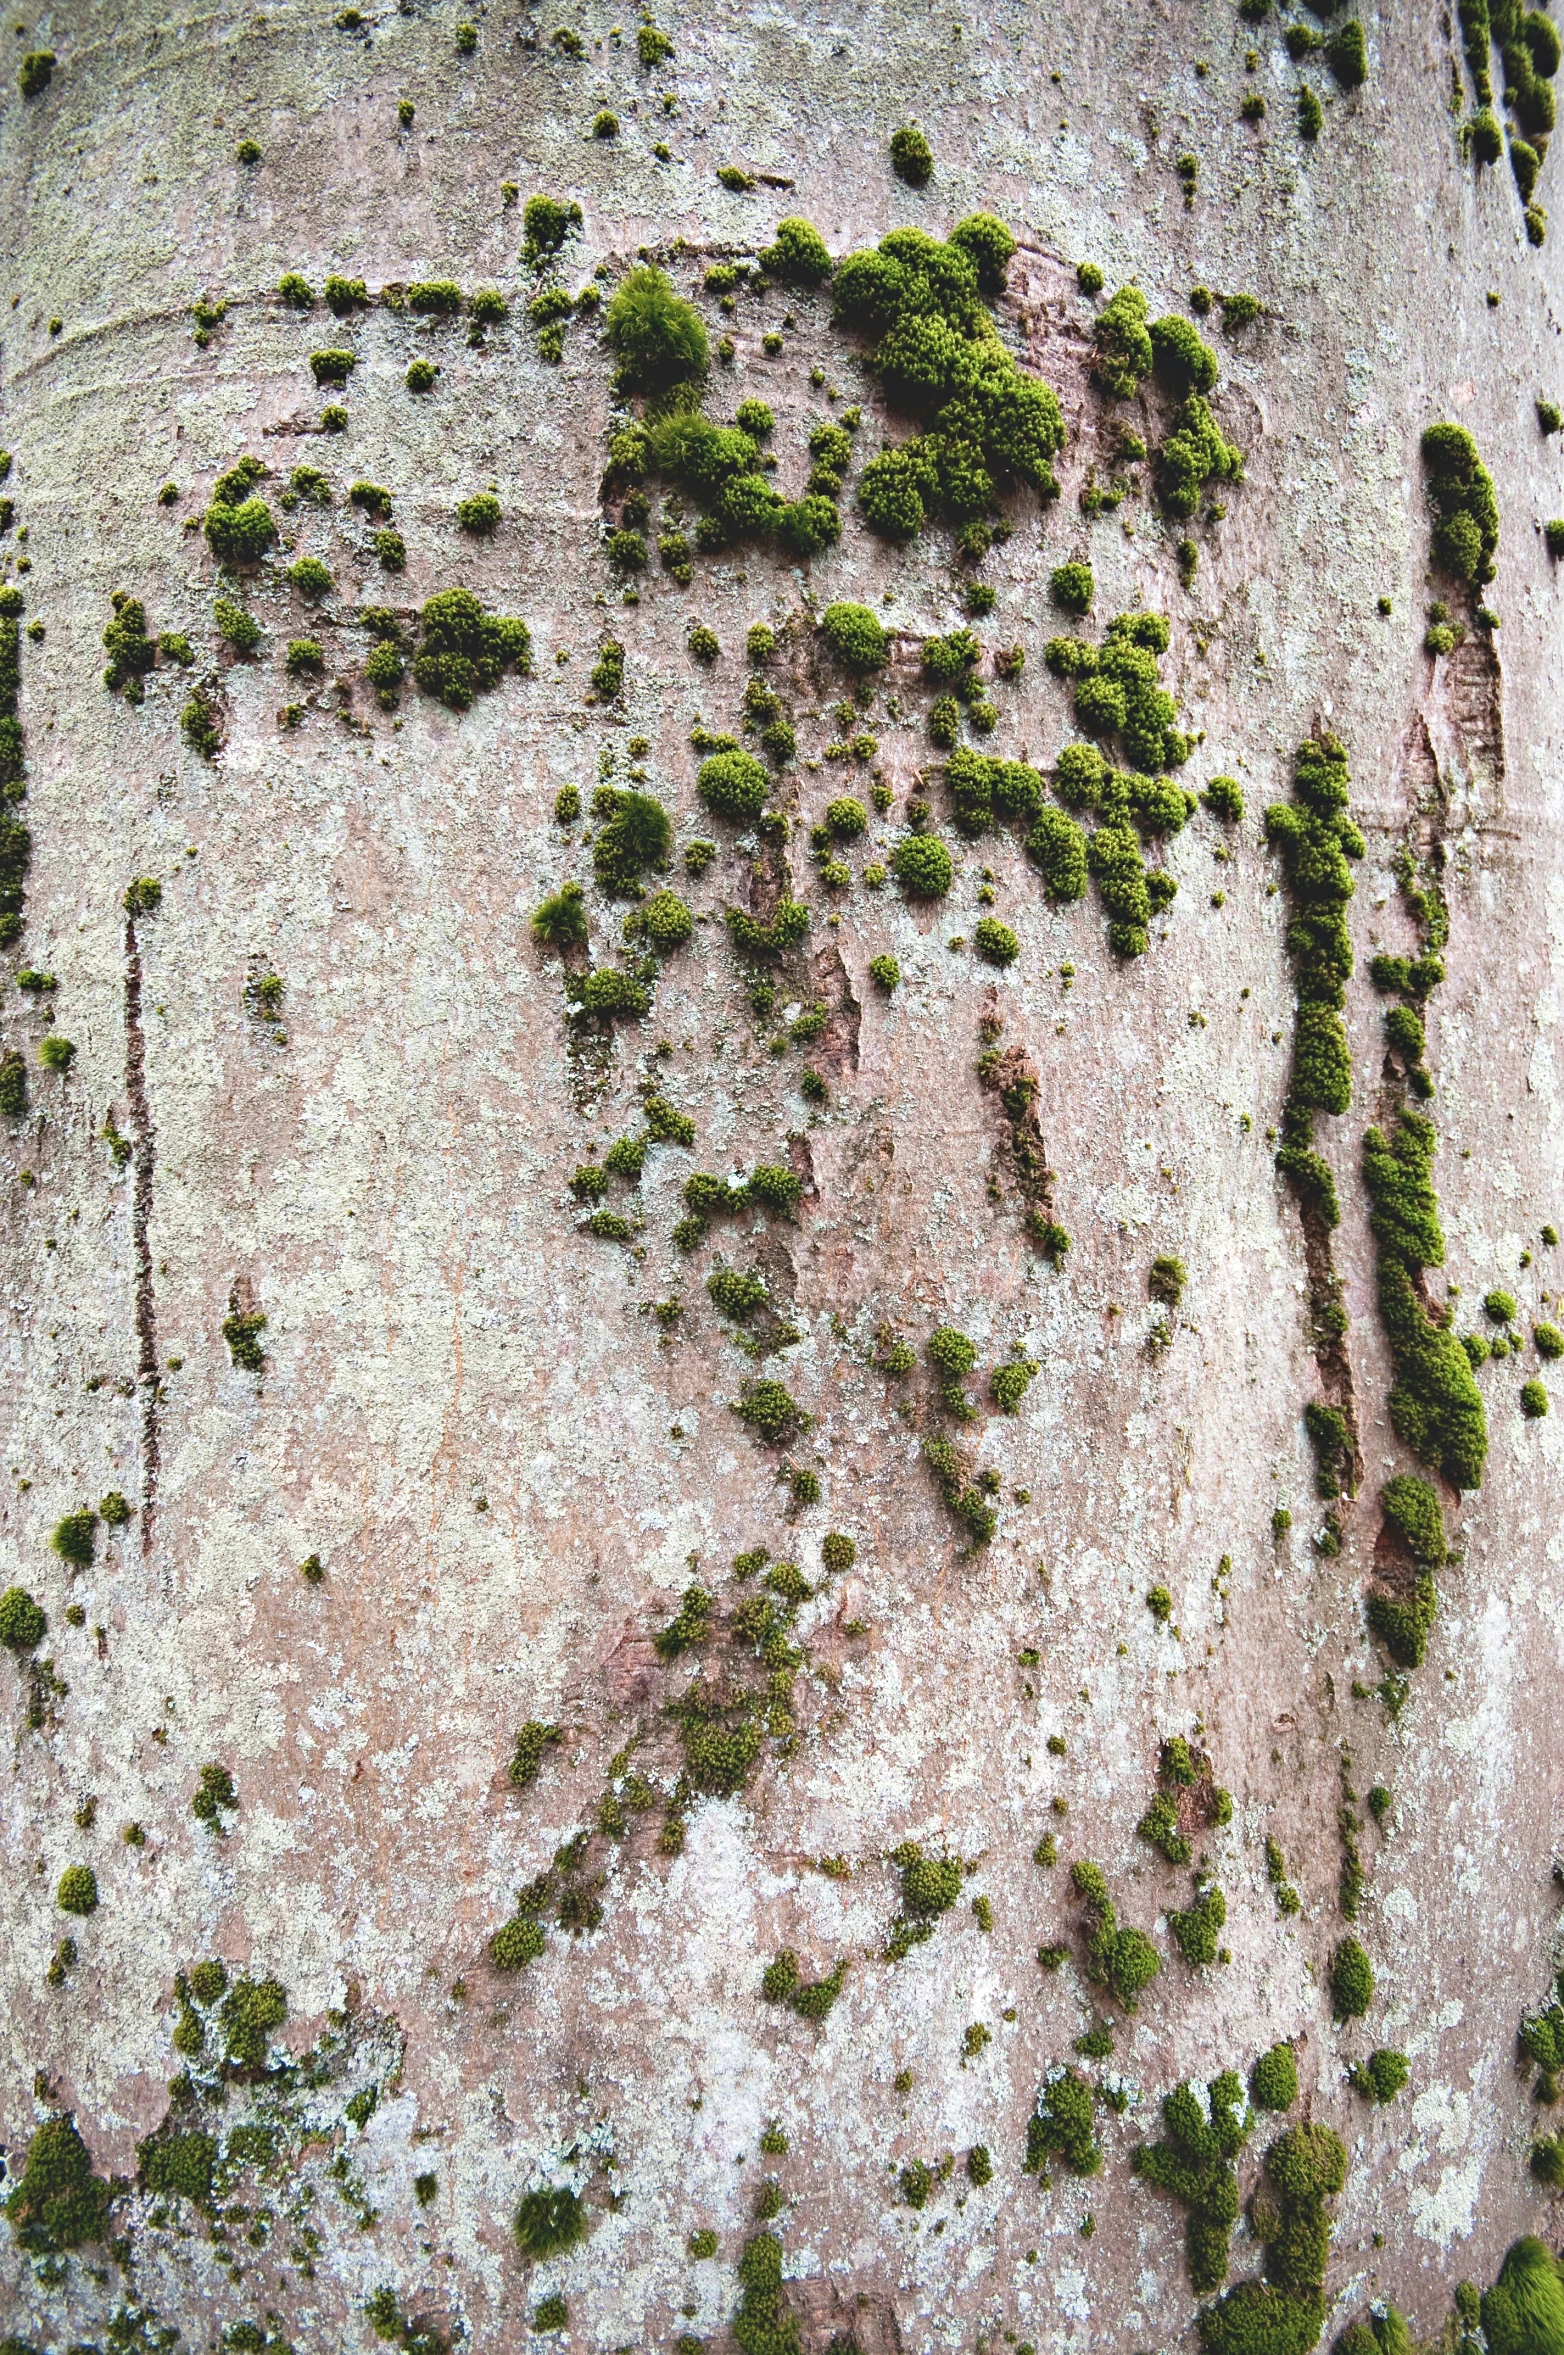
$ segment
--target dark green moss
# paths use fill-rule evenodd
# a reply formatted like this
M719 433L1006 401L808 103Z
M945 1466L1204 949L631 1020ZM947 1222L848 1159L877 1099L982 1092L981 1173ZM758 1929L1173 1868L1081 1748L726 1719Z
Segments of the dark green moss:
M578 2245L587 2236L591 2216L579 2196L569 2188L557 2187L527 2192L519 2202L513 2221L513 2233L523 2255L535 2259L556 2255Z
M82 1508L62 1517L53 1530L50 1541L52 1549L65 1561L74 1567L90 1567L95 1557L95 1536L98 1514L90 1508Z
M1106 1987L1128 2012L1136 2009L1141 1992L1160 1974L1161 1959L1148 1937L1136 1929L1120 1929L1102 1868L1088 1860L1079 1860L1071 1869L1071 1885L1083 1908L1086 1951L1086 1975L1094 1983Z
M20 2176L4 2204L20 2247L32 2255L46 2255L102 2241L106 2238L112 2194L110 2185L94 2175L90 2155L71 2118L60 2117L49 2119L33 2132Z
M1372 2003L1375 1991L1375 1974L1365 1950L1355 1937L1347 1936L1339 1942L1332 1956L1330 1979L1333 2013L1339 2023L1364 2016Z
M1161 2103L1167 2140L1138 2146L1131 2157L1135 2174L1186 2205L1186 2259L1192 2287L1201 2294L1218 2289L1227 2278L1229 2233L1240 2212L1235 2165L1252 2125L1241 2078L1233 2071L1222 2071L1208 2084L1204 2106L1191 2085L1181 2085Z
M1040 2090L1036 2111L1028 2122L1026 2152L1022 2171L1035 2175L1046 2175L1055 2160L1078 2179L1099 2173L1103 2156L1094 2134L1093 2096L1088 2082L1072 2069L1052 2070Z

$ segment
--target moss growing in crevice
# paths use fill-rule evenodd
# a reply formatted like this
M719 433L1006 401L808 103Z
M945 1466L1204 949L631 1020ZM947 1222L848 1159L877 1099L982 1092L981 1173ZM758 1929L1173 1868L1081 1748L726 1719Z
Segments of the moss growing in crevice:
M1424 1114L1405 1108L1388 1135L1374 1127L1365 1134L1363 1166L1378 1254L1377 1292L1380 1316L1393 1356L1396 1376L1389 1403L1393 1425L1406 1446L1458 1488L1476 1488L1481 1482L1487 1444L1486 1418L1467 1355L1450 1330L1450 1309L1429 1299L1426 1271L1444 1264L1444 1241L1431 1173L1438 1137Z

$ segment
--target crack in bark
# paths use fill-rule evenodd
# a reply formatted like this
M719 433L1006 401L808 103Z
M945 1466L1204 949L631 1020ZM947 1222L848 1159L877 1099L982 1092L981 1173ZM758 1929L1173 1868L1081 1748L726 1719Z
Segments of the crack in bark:
M154 1526L160 1458L158 1415L159 1379L155 1297L150 1239L155 1161L155 1136L145 1082L145 1045L142 1014L142 967L134 914L127 914L125 945L126 1086L133 1132L133 1241L136 1288L135 1322L138 1339L138 1379L142 1388L141 1431L141 1536L144 1555L151 1547Z

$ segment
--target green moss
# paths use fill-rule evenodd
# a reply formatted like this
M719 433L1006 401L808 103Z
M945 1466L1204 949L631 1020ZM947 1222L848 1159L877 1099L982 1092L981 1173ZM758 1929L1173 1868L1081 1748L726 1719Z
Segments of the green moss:
M1218 1933L1226 1924L1226 1906L1224 1892L1213 1881L1197 1880L1195 1899L1188 1908L1170 1910L1167 1916L1169 1929L1185 1960L1194 1966L1209 1966L1218 1960Z
M58 61L55 53L47 50L25 52L18 70L18 86L25 99L31 99L42 94L49 86L54 68Z
M91 1508L82 1508L62 1516L51 1534L51 1547L61 1559L74 1567L90 1567L95 1557L95 1534L98 1516Z
M1397 1380L1390 1401L1393 1424L1406 1444L1459 1488L1480 1485L1487 1441L1485 1414L1466 1354L1448 1330L1445 1315L1431 1316L1423 1302L1419 1281L1425 1268L1444 1264L1444 1244L1430 1175L1437 1137L1425 1115L1403 1110L1390 1137L1373 1128L1365 1136L1364 1173L1372 1206L1371 1223L1379 1248L1378 1288L1380 1312L1395 1362Z
M76 1864L65 1869L57 1886L56 1902L60 1909L79 1917L89 1916L98 1908L99 1896L94 1872L86 1865Z
M826 607L820 618L820 628L828 650L842 666L860 674L866 674L883 668L888 660L889 646L885 631L874 613L864 606L848 602L836 602Z
M557 2187L528 2192L520 2200L513 2221L513 2234L523 2254L536 2260L559 2254L578 2245L588 2234L591 2216L579 2196L569 2188Z
M978 954L986 962L1002 968L1014 963L1020 954L1020 941L1012 928L996 919L985 917L974 928L973 941Z
M1513 2243L1507 2252L1494 2286L1482 2294L1480 2311L1482 2328L1490 2355L1564 2355L1564 2273L1544 2242L1529 2236Z
M35 2256L73 2249L106 2239L112 2193L109 2185L93 2174L90 2154L70 2117L55 2117L38 2127L31 2137L21 2174L4 2203L20 2248Z
M1345 91L1361 87L1368 79L1368 63L1365 37L1361 23L1355 18L1350 18L1331 34L1324 45L1326 61L1339 84Z
M581 228L583 217L580 204L540 193L529 198L523 210L523 224L526 247L525 258L533 264L558 251L569 235Z
M1166 1624L1171 1617L1172 1603L1171 1594L1165 1586L1157 1585L1147 1591L1145 1599L1153 1618L1160 1624Z
M645 266L628 272L608 304L603 324L606 337L619 362L621 379L626 389L647 393L659 393L672 384L702 380L709 369L709 352L705 328L694 308L677 296L664 272Z
M1051 593L1055 602L1066 611L1083 615L1089 611L1094 596L1094 578L1091 566L1084 562L1071 562L1052 569L1050 576Z
M934 171L934 157L932 149L924 133L914 126L904 125L892 135L889 150L893 172L909 186L920 188L927 184Z
M1347 2074L1356 2091L1379 2104L1388 2104L1402 2091L1409 2079L1410 2069L1405 2053L1389 2048L1379 2048L1370 2054L1365 2062L1353 2066Z
M546 897L532 913L531 932L540 945L558 951L584 946L589 935L581 885L568 881L558 892Z
M1467 429L1446 421L1426 428L1421 443L1429 499L1435 515L1433 551L1436 564L1453 578L1476 586L1494 579L1500 516L1492 478L1480 461L1475 441Z
M1210 2081L1204 2105L1192 2085L1182 2084L1162 2100L1166 2140L1137 2146L1132 2158L1133 2171L1143 2180L1179 2199L1187 2207L1186 2257L1192 2287L1200 2294L1219 2288L1228 2276L1228 2237L1240 2211L1234 2162L1242 2150L1252 2124L1241 2080L1234 2071L1223 2071Z
M1039 1362L1019 1356L994 1369L991 1379L991 1390L995 1403L1003 1413L1012 1414L1017 1412L1032 1381L1040 1369Z
M1053 2161L1059 2162L1072 2175L1082 2179L1100 2172L1103 2154L1094 2137L1093 2095L1087 2081L1072 2069L1064 2068L1051 2071L1040 2090L1037 2107L1028 2124L1024 2173L1046 2176Z
M201 2209L210 2206L218 2147L215 2137L202 2131L162 2132L137 2144L140 2183L145 2190L158 2196L180 2196Z
M762 250L759 257L762 268L782 283L803 287L817 286L830 276L833 266L829 252L819 232L806 220L795 216L782 219L778 224L772 245Z
M748 1424L765 1443L772 1445L786 1444L809 1420L784 1385L774 1379L766 1378L743 1384L739 1400L730 1402L732 1411Z
M890 862L892 871L909 897L919 899L938 899L948 893L954 878L954 866L948 847L936 836L924 833L914 833L903 837L896 847Z
M1141 383L1152 371L1154 356L1151 337L1146 326L1147 303L1137 286L1127 285L1119 289L1098 316L1094 330L1093 373L1101 389L1111 398L1133 399Z
M1161 1960L1150 1940L1140 1930L1120 1929L1102 1869L1088 1860L1078 1860L1071 1870L1072 1886L1085 1915L1086 1975L1094 1983L1106 1987L1128 2012L1137 2008L1140 1993L1160 1974Z
M258 1374L264 1371L265 1359L258 1337L268 1322L263 1312L251 1310L247 1311L239 1309L236 1297L231 1297L229 1314L222 1324L222 1334L229 1347L231 1360L236 1369Z
M1249 2082L1250 2098L1257 2109L1272 2112L1284 2112L1297 2101L1299 2089L1293 2045L1281 2042L1260 2055L1251 2067Z
M1375 1974L1365 1950L1355 1937L1347 1936L1339 1942L1333 1953L1330 1974L1330 1986L1334 2018L1339 2022L1364 2017L1372 2003L1375 1991Z
M1244 808L1242 791L1236 780L1225 776L1211 778L1201 797L1202 803L1217 817L1225 823L1236 823L1242 819Z
M22 1587L13 1585L0 1595L0 1642L20 1659L35 1649L47 1631L47 1617L33 1597Z
M238 1806L238 1796L230 1771L220 1763L212 1762L201 1767L198 1788L191 1799L191 1813L211 1831L220 1832L222 1828L221 1818L223 1811L236 1811Z
M1530 1419L1541 1419L1549 1413L1549 1400L1545 1387L1540 1381L1533 1379L1523 1384L1519 1396L1519 1401L1523 1415Z

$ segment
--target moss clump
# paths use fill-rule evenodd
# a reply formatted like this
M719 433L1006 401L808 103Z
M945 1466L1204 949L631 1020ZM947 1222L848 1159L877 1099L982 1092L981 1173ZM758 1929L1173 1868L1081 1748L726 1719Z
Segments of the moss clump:
M1492 479L1481 462L1474 439L1467 429L1447 421L1427 427L1420 441L1429 499L1434 512L1433 552L1437 565L1453 578L1475 587L1493 580L1500 524L1497 498Z
M759 256L762 268L781 282L801 287L816 287L831 275L833 264L823 239L811 223L801 217L787 217L779 222L772 245L762 250Z
M0 1644L14 1653L19 1660L36 1648L47 1631L47 1617L35 1599L22 1587L13 1585L0 1595Z
M1391 2048L1379 2048L1370 2054L1365 2062L1353 2066L1349 2071L1350 2082L1359 2093L1379 2104L1388 2104L1402 2091L1409 2079L1410 2069L1406 2054Z
M870 960L868 968L869 977L879 989L887 993L894 991L900 984L902 976L899 960L887 953L880 953Z
M698 382L709 372L709 350L705 328L695 308L678 297L665 274L652 266L629 271L609 303L604 318L605 335L618 360L624 389L649 394L665 392L671 385Z
M78 1864L65 1868L57 1887L56 1902L60 1909L79 1917L89 1916L97 1909L99 1898L95 1874L89 1866Z
M1480 2306L1481 2324L1490 2355L1560 2355L1564 2348L1564 2270L1543 2241L1529 2236L1515 2241L1507 2252L1494 2286L1482 2294Z
M974 928L973 941L978 954L986 962L1002 968L1014 963L1020 955L1020 940L1011 927L993 918L982 918Z
M529 2192L520 2199L513 2221L513 2234L524 2256L537 2259L559 2254L580 2244L590 2228L590 2214L580 2197L568 2188L557 2187Z
M1253 2124L1240 2077L1231 2070L1219 2073L1207 2087L1204 2106L1192 2085L1182 2084L1162 2100L1166 2140L1137 2146L1131 2162L1138 2176L1186 2205L1186 2259L1192 2288L1201 2295L1220 2288L1227 2278L1229 2234L1240 2213L1235 2165Z
M948 847L935 835L914 832L903 837L896 847L890 862L892 871L908 896L917 899L933 899L946 896L954 879L954 866Z
M1266 2153L1266 2171L1250 2202L1251 2223L1264 2248L1264 2277L1242 2282L1197 2314L1196 2327L1203 2355L1310 2355L1325 2322L1324 2275L1329 2253L1330 2225L1324 2202L1344 2188L1348 2165L1346 2148L1328 2127L1306 2124L1286 2129Z
M1089 611L1094 593L1094 578L1091 566L1084 562L1071 562L1053 569L1050 576L1051 592L1055 603L1068 612L1083 615Z
M1032 1381L1040 1369L1039 1362L1018 1356L993 1370L991 1389L995 1403L1003 1413L1013 1414L1017 1412Z
M46 2255L102 2241L106 2237L112 2193L110 2185L93 2174L91 2157L71 2118L48 2119L32 2135L21 2175L4 2204L20 2247L32 2255Z
M1102 1868L1089 1860L1078 1860L1071 1870L1072 1887L1083 1908L1086 1951L1086 1974L1093 1983L1106 1987L1128 2012L1137 2008L1140 1993L1160 1974L1161 1959L1148 1937L1136 1929L1120 1929Z
M1101 390L1110 398L1131 399L1152 370L1154 359L1152 340L1146 324L1147 304L1140 288L1126 284L1106 304L1095 322L1092 372Z
M761 1994L768 2001L783 2003L803 2017L818 2020L827 2016L841 1992L845 1977L846 1962L839 1961L832 1973L815 1981L806 1980L801 1974L797 1954L791 1950L782 1950L766 1969L762 1977Z
M1371 2005L1375 1991L1375 1974L1365 1950L1355 1937L1347 1936L1339 1942L1333 1953L1330 1974L1330 1986L1334 2016L1339 2023L1363 2017Z
M1366 1132L1364 1174L1372 1206L1370 1222L1378 1244L1378 1296L1381 1317L1395 1362L1396 1383L1389 1398L1393 1424L1403 1442L1459 1488L1480 1486L1487 1443L1485 1414L1467 1356L1448 1328L1448 1310L1431 1314L1424 1304L1422 1273L1444 1263L1444 1243L1431 1176L1437 1134L1425 1115L1405 1109L1388 1139L1378 1128Z
M422 642L412 670L419 687L458 711L468 708L477 693L494 687L507 666L526 674L530 668L530 633L524 621L487 614L475 595L460 588L438 593L425 602L421 616Z
M218 479L203 518L203 531L214 556L222 563L244 568L260 563L276 535L275 523L268 505L255 493L254 485L263 478L266 470L257 459L244 457Z
M768 1445L781 1445L793 1438L809 1419L783 1384L773 1379L767 1378L743 1384L739 1400L731 1402L733 1411Z
M909 186L920 188L926 185L933 173L935 160L932 149L924 133L915 126L903 125L893 134L888 148L894 173Z
M47 50L25 52L18 70L18 87L25 99L31 99L43 93L49 86L54 68L58 61L55 53Z
M608 896L639 897L642 872L666 864L671 850L672 828L666 809L655 798L631 789L601 788L594 800L594 815L608 814L593 841L593 868L598 885Z
M1225 776L1211 778L1201 797L1203 804L1217 817L1225 823L1236 823L1242 819L1244 808L1243 793L1236 780Z
M1209 1879L1197 1879L1195 1899L1188 1908L1170 1910L1167 1917L1169 1929L1186 1961L1196 1967L1210 1966L1219 1959L1218 1934L1226 1922L1225 1896L1220 1887Z
M83 1568L91 1566L95 1553L95 1534L98 1516L91 1508L82 1508L62 1517L51 1534L50 1545L60 1558L73 1567Z
M981 522L1006 484L1025 481L1047 499L1058 493L1051 463L1063 443L1063 418L1051 389L1021 372L994 336L987 304L1000 289L1013 243L1003 224L981 214L957 225L945 244L918 230L896 230L874 250L849 255L835 274L834 314L838 322L870 336L874 366L893 405L914 414L922 430L871 460L860 480L860 503L870 527L893 539L912 538L932 514L960 529Z
M523 223L525 242L524 259L534 266L549 255L557 252L571 233L582 228L583 214L579 204L540 193L529 198L523 210Z
M264 1372L265 1358L258 1336L265 1328L267 1320L264 1312L240 1309L236 1296L230 1298L230 1311L221 1328L223 1337L228 1345L232 1363L237 1369L256 1374Z
M581 885L568 881L558 892L546 897L533 912L531 922L533 936L541 946L559 951L585 946L589 934Z
M1311 1145L1314 1111L1340 1114L1351 1101L1351 1061L1341 1014L1354 961L1344 911L1356 888L1348 863L1364 856L1363 838L1346 813L1350 782L1344 749L1332 735L1301 745L1296 760L1293 802L1270 805L1265 814L1266 838L1283 854L1293 912L1287 935L1297 1001L1292 1070L1277 1165L1307 1207L1315 1209L1328 1227L1339 1222L1339 1206L1332 1172Z
M185 2198L200 2209L210 2206L218 2147L215 2137L199 2130L180 2133L162 2131L136 2145L141 2187L153 2194Z
M1046 2175L1053 2161L1061 2163L1070 2175L1085 2179L1100 2171L1103 2155L1094 2137L1093 2094L1087 2081L1072 2069L1062 2068L1051 2071L1040 2090L1037 2107L1028 2124L1024 2173Z
M1534 1379L1523 1384L1519 1396L1519 1401L1523 1415L1530 1419L1542 1419L1549 1411L1549 1401L1545 1386L1539 1381Z
M509 1973L521 1970L540 1957L546 1947L546 1935L540 1921L528 1915L519 1915L504 1924L490 1937L488 1950L491 1964L498 1972Z
M882 669L888 660L889 644L885 631L874 613L864 606L848 602L837 602L827 606L821 617L820 628L829 652L844 668L863 674Z
M529 1719L518 1730L514 1752L509 1769L509 1779L513 1787L525 1788L535 1781L548 1748L562 1739L562 1728L558 1725Z
M221 1813L237 1811L239 1798L230 1771L220 1763L213 1762L202 1766L197 1789L191 1799L191 1812L209 1831L221 1832Z
M1299 2090L1294 2051L1291 2043L1278 2043L1257 2058L1251 2068L1249 2083L1250 2096L1255 2108L1275 2113L1289 2109L1297 2099Z

